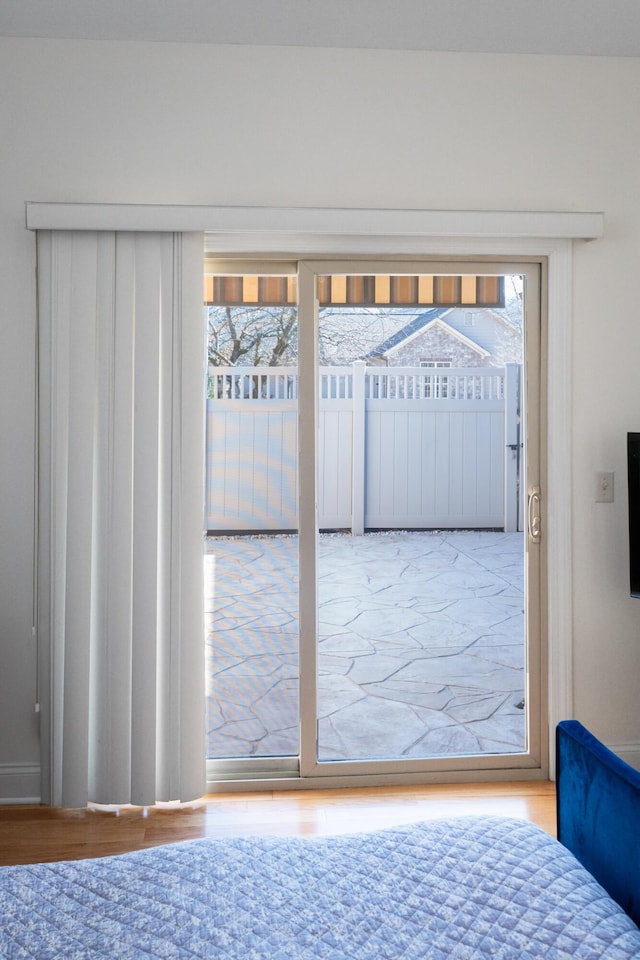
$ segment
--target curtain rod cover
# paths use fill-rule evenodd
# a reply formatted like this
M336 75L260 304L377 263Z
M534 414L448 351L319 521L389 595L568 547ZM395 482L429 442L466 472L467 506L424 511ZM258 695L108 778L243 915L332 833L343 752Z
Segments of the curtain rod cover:
M481 211L400 209L174 205L26 202L26 225L28 229L151 231L203 231L207 233L236 235L283 234L289 236L301 234L351 236L371 235L390 236L555 238L588 240L603 237L605 216L600 212L550 211Z

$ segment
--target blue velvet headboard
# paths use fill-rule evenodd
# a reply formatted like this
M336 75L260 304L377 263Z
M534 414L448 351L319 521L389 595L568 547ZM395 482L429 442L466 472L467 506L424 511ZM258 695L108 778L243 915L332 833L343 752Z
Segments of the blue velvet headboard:
M567 847L640 927L640 773L619 758L576 721L561 721L556 730L557 758L557 835L560 842Z

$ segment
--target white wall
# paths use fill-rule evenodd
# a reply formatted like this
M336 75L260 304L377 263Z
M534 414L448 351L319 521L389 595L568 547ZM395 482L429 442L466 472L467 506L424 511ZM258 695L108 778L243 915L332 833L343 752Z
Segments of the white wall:
M574 267L574 409L550 413L573 418L574 514L575 714L612 746L639 745L640 601L628 599L624 434L640 427L640 327L636 292L640 246L640 195L636 170L640 148L640 62L629 59L561 58L159 44L0 39L0 257L2 336L0 379L3 451L0 513L0 795L27 796L40 755L35 713L36 664L32 625L32 579L35 286L35 243L24 227L25 200L478 209L603 210L607 216L605 240L577 246ZM594 504L594 471L615 470L617 486L613 505Z

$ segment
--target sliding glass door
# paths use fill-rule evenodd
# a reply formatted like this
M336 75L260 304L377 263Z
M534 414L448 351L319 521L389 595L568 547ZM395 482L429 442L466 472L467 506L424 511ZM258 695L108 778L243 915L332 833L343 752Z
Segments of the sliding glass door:
M207 602L208 753L211 777L274 776L334 778L537 769L544 765L542 727L541 544L536 521L541 480L541 264L334 261L210 264L207 310L211 364L208 389L206 582ZM270 320L260 333L255 319L266 312Z

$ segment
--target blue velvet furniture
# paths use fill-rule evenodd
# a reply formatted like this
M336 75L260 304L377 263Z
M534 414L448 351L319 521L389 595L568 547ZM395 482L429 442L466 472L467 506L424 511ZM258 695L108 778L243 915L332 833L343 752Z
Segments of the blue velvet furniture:
M608 749L577 721L562 721L557 728L557 837L620 905L636 924L640 926L640 773Z

